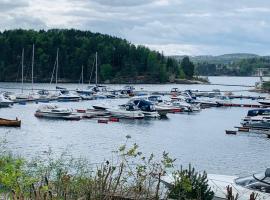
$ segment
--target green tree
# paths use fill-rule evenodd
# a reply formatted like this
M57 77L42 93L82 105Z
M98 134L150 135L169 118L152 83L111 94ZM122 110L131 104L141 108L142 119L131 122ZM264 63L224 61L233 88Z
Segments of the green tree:
M184 57L181 63L181 67L182 67L184 74L185 72L186 77L190 79L191 78L193 77L194 73L194 65L189 59L189 57Z
M111 79L112 75L112 66L109 64L103 64L102 66L101 64L100 71L102 80L107 80Z

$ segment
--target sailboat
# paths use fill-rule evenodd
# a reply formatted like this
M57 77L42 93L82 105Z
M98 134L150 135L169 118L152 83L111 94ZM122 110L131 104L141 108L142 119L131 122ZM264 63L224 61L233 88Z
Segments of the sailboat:
M78 94L91 95L95 94L100 91L102 90L100 86L98 86L98 60L97 62L98 56L96 51L94 62L95 62L95 85L94 86L90 85L92 74L92 72L91 73L89 81L89 86L85 89L77 89L76 91ZM94 69L94 68L93 66L92 70Z
M77 89L76 90L76 91L83 100L92 100L93 98L93 94L94 92L90 90L85 90L81 88L83 87ZM82 64L81 74L79 82L79 86L81 83L82 87L84 85L84 73L83 75L84 70L84 66Z
M15 102L23 102L31 100L29 97L29 95L25 94L24 91L24 48L22 49L21 62L21 93L17 94L15 94Z
M59 87L57 86L58 82L58 76L59 60L59 48L57 49L56 64L56 78L55 76L56 80L56 89L60 89L61 93L57 98L58 101L65 102L74 101L78 101L82 98L81 97L75 94L70 93L69 91L64 88Z

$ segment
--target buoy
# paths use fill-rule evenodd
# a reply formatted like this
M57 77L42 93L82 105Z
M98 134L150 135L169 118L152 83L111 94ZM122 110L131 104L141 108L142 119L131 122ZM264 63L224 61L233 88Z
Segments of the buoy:
M77 112L80 113L86 113L86 110L82 109L77 109Z
M104 119L98 119L98 123L103 123L107 124L108 122L108 120Z
M112 117L108 119L110 120L108 121L113 122L119 122L119 119L117 118Z

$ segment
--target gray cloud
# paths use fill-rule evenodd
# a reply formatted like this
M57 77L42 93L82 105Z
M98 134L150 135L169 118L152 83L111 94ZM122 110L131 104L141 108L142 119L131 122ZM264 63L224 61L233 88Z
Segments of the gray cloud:
M99 4L104 5L110 6L123 7L136 6L148 4L154 2L154 0L92 0Z
M15 4L7 4L10 1L5 0L7 8L1 7L2 22L0 22L0 29L19 27L25 28L29 27L38 29L41 28L75 28L110 34L125 38L130 41L137 44L144 44L157 50L164 51L165 54L218 54L236 52L248 52L262 54L270 54L269 48L270 44L269 34L270 32L270 2L267 0L240 0L236 1L232 0L225 1L209 0L102 0L55 0L52 2L45 0L14 0Z
M0 0L0 12L4 11L8 11L13 10L19 8L26 7L30 4L25 0Z

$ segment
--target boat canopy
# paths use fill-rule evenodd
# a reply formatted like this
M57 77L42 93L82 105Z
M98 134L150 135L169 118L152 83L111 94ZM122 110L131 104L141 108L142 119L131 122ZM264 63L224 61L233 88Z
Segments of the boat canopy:
M249 110L247 116L251 117L261 115L270 115L270 109L252 109L254 110Z

